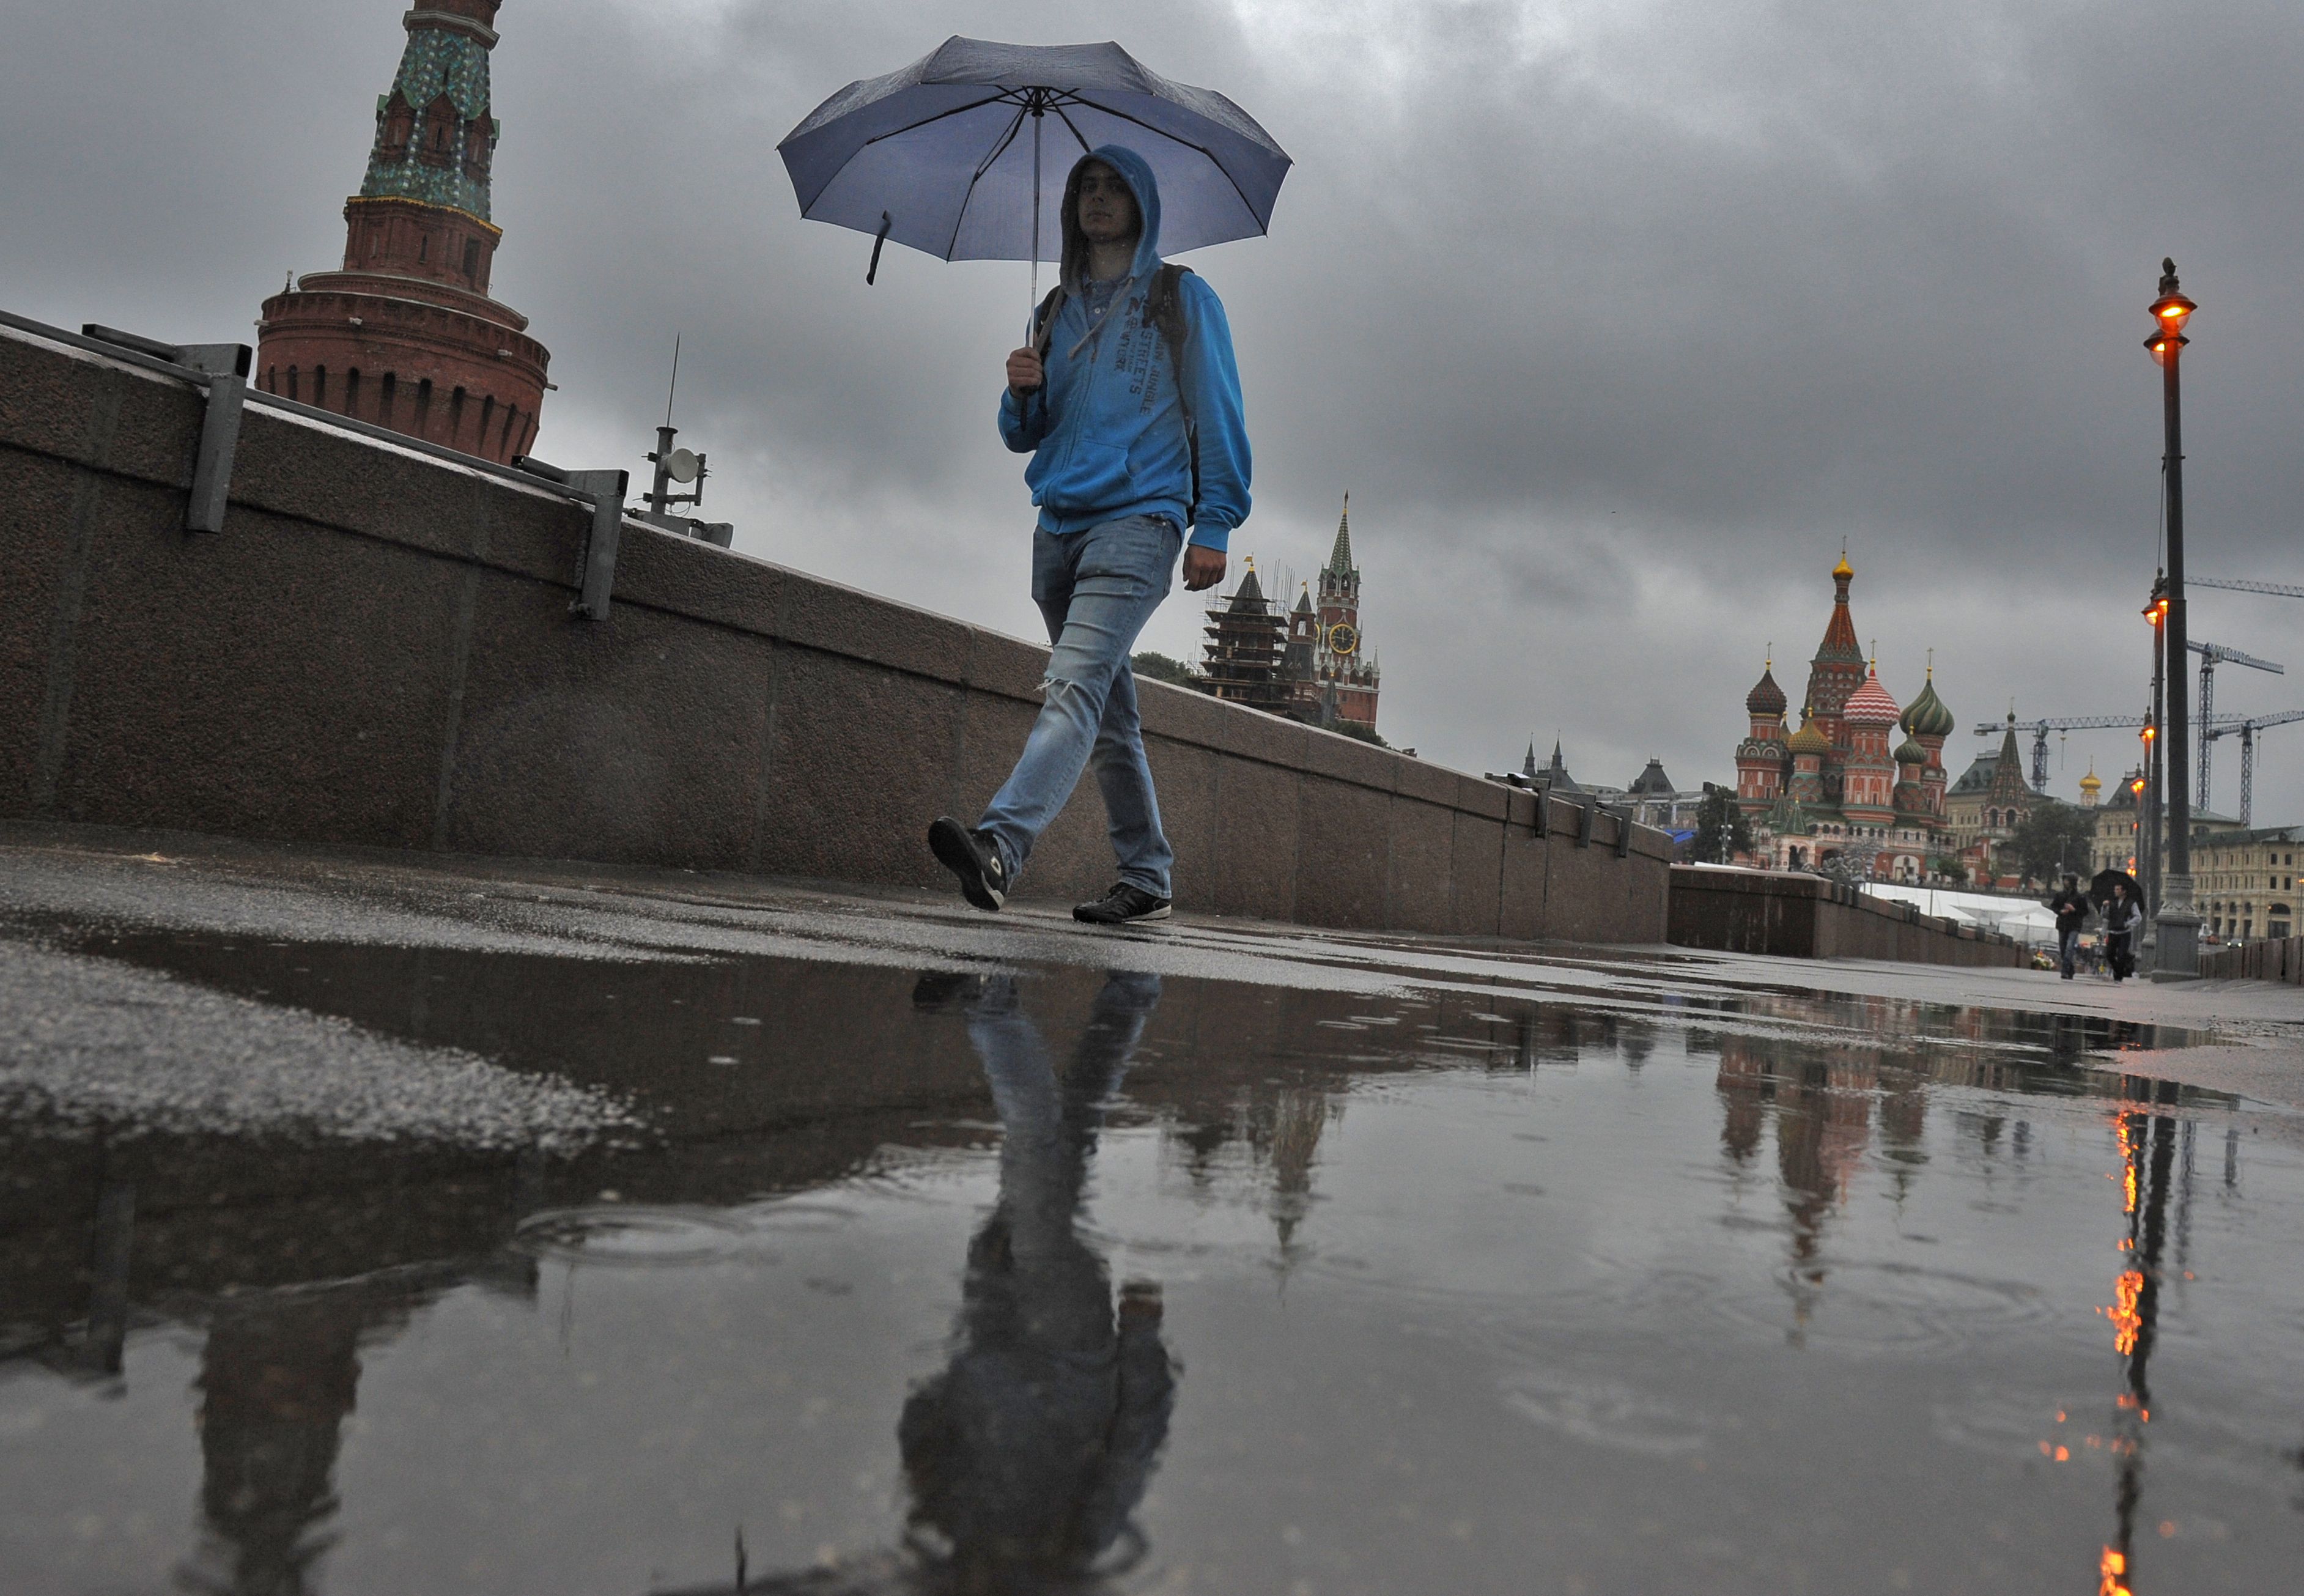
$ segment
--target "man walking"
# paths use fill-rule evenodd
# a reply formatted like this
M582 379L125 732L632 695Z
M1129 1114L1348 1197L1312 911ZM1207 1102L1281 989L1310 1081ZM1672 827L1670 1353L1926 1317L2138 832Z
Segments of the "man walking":
M2048 904L2055 918L2063 980L2074 979L2080 934L2089 912L2088 898L2079 890L2077 875L2068 873L2063 876L2062 887Z
M2142 908L2130 896L2126 880L2115 880L2113 885L2113 896L2104 909L2105 955L2115 984L2134 972L2133 936L2143 919Z
M1130 655L1138 634L1168 592L1181 546L1185 588L1202 591L1224 577L1229 533L1249 514L1250 457L1229 327L1217 295L1189 270L1162 264L1157 250L1161 200L1149 165L1125 146L1105 145L1083 157L1069 175L1062 204L1063 254L1059 284L1036 313L1031 343L1008 355L998 427L1009 449L1033 455L1025 475L1038 510L1031 590L1052 639L1043 706L1012 774L972 828L944 816L929 828L929 845L978 908L998 911L1024 869L1037 838L1065 805L1084 768L1093 764L1106 808L1119 879L1104 897L1073 911L1085 922L1116 924L1169 916L1172 862L1144 750Z

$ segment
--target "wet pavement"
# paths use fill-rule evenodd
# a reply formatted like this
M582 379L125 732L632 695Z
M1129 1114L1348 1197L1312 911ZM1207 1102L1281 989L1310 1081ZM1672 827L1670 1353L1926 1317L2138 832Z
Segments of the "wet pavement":
M2304 991L2247 983L2120 988L2035 974L1341 936L1214 920L1093 935L1039 905L993 921L942 901L673 873L295 853L170 838L0 830L0 1589L13 1592L2264 1592L2293 1588L2304 1536Z

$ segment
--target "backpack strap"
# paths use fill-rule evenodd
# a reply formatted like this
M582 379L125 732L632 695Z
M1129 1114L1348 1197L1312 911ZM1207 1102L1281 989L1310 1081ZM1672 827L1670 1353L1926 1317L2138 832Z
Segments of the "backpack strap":
M1196 421L1184 390L1182 370L1182 353L1190 330L1182 303L1181 281L1192 268L1171 263L1165 263L1156 270L1145 301L1144 321L1156 331L1167 351L1184 423L1190 460L1191 481L1190 518L1196 521L1200 488L1200 476Z
M1181 396L1182 352L1190 327L1182 307L1181 281L1192 268L1165 262L1156 271L1146 298L1145 321L1157 330L1167 351Z

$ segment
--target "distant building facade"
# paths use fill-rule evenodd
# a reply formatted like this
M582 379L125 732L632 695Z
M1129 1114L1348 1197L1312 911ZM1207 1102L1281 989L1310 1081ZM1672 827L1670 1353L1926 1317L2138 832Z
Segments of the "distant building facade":
M1680 789L1671 779L1657 758L1652 757L1640 773L1623 787L1580 785L1566 768L1561 743L1556 740L1548 764L1538 766L1534 742L1529 744L1522 766L1515 777L1490 775L1487 779L1510 781L1519 785L1538 788L1566 798L1593 800L1605 809L1627 814L1638 823L1675 833L1692 833L1699 822L1698 810L1707 796L1703 789Z
M256 361L257 387L502 463L527 451L535 436L550 354L527 330L528 318L488 296L493 258L502 233L490 219L491 169L501 125L492 115L489 65L500 0L430 0L402 19L409 38L391 89L377 100L375 139L361 190L346 202L347 242L342 270L307 275L263 303Z
M2304 855L2304 826L2210 832L2194 836L2191 857L2198 911L2207 918L2207 932L2227 942L2285 938L2304 925L2304 899L2298 888L2300 857Z

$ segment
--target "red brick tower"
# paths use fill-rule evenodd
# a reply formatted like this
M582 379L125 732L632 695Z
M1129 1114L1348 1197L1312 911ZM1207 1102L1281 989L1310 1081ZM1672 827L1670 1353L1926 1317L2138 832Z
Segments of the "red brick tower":
M492 258L502 232L490 222L490 167L500 125L491 116L488 55L498 37L492 25L502 0L425 0L402 19L409 39L391 91L377 101L377 136L360 192L346 201L347 244L343 270L309 275L263 304L255 378L259 388L504 463L524 451L534 437L549 352L526 333L527 318L487 296Z
M1368 653L1359 624L1360 572L1353 562L1349 526L1349 497L1347 494L1330 560L1319 573L1317 632L1314 655L1315 696L1323 700L1333 692L1337 720L1353 722L1372 729L1376 724L1381 671Z

